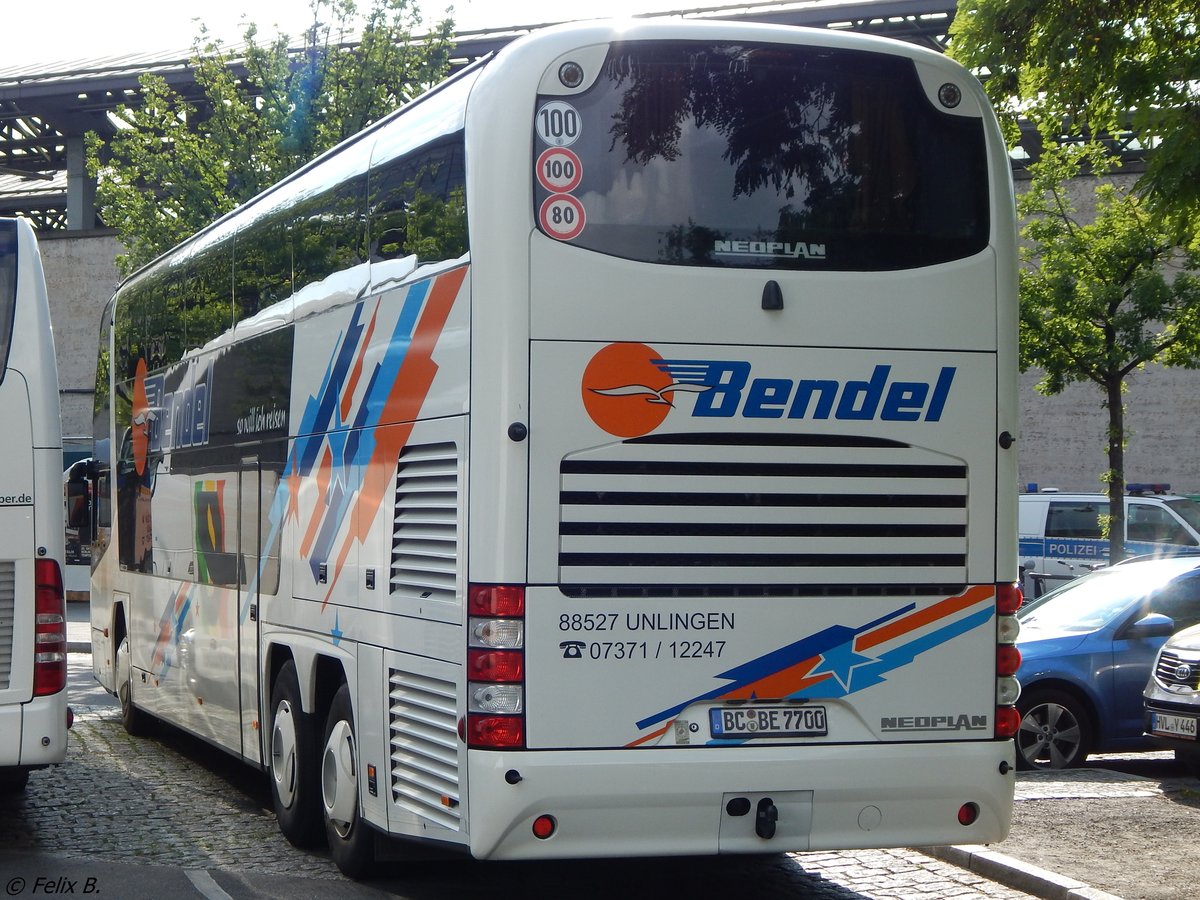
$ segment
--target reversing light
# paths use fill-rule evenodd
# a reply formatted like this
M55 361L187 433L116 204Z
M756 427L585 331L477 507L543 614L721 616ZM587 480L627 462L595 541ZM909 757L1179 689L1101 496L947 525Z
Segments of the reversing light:
M1015 616L1009 615L1001 615L997 617L997 642L1001 644L1015 644L1020 634L1020 625L1019 621Z
M996 702L998 706L1010 706L1015 704L1020 695L1021 688L1018 680L1012 676L1003 677L997 678Z
M523 648L523 621L518 619L494 619L472 618L469 623L469 646L514 649Z

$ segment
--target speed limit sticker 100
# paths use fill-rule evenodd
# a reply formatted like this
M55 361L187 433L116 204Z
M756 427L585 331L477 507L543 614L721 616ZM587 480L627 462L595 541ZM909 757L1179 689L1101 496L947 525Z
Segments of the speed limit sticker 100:
M580 135L581 121L578 112L572 105L564 101L551 101L542 105L536 113L535 126L538 136L543 143L553 146L564 147L574 144Z

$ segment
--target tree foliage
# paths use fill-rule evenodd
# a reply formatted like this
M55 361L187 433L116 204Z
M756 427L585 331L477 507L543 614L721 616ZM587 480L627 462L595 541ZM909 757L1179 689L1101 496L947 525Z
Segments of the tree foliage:
M248 25L244 47L228 48L201 28L191 60L197 95L184 97L156 74L142 76L138 101L116 111L122 126L107 143L93 133L88 142L89 171L97 180L97 203L102 219L116 230L127 252L117 260L123 272L130 272L442 79L447 73L454 22L448 16L416 40L423 20L414 0L377 0L361 17L353 0L312 0L313 22L297 50L284 34L269 43L259 43L256 26Z
M1194 368L1200 365L1200 282L1195 273L1200 264L1200 254L1178 245L1172 233L1137 192L1102 174L1111 163L1102 145L1055 145L1031 169L1032 183L1017 203L1023 220L1020 327L1022 368L1037 367L1045 373L1038 389L1048 394L1059 393L1072 382L1091 382L1102 391L1108 415L1108 456L1110 560L1115 561L1123 556L1124 514L1124 450L1128 436L1124 418L1123 393L1128 376L1149 362ZM1071 198L1072 187L1091 189L1096 209L1084 220Z
M1180 232L1177 238L1195 245L1200 228L1200 6L1193 0L961 0L951 30L951 53L961 62L985 76L985 86L998 108L1005 111L1010 137L1019 111L1092 139L1133 129L1144 147L1153 147L1139 189L1158 213Z
M1195 273L1200 264L1200 9L1193 0L961 0L951 31L951 54L981 75L1014 146L1019 138L1018 118L1032 122L1041 137L1042 157L1030 166L1032 183L1017 205L1025 223L1020 293L1021 364L1043 370L1040 391L1055 394L1073 382L1091 382L1102 391L1108 414L1109 556L1114 563L1124 555L1124 449L1128 439L1122 398L1127 377L1149 362L1192 367L1200 365L1200 286ZM1112 154L1112 137L1132 131L1148 152L1144 175L1131 187L1105 176L1119 164ZM1078 211L1070 198L1083 186L1095 210Z

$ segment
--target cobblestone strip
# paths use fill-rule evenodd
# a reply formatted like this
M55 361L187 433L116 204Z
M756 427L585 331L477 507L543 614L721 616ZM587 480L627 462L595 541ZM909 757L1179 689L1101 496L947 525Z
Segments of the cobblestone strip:
M10 851L30 850L87 858L326 879L342 878L326 855L296 850L280 835L272 812L262 806L265 790L239 788L262 776L201 742L167 736L162 739L133 738L124 732L117 709L80 707L70 737L67 764L32 774L25 797L0 799L0 847ZM765 866L758 857L731 858L716 867L726 875L742 872L751 880L765 879L763 896L795 895L811 900L993 898L997 900L1020 900L1029 896L961 868L911 850L790 853ZM204 756L204 765L191 757Z
M163 742L131 737L124 732L116 709L75 708L75 722L70 734L67 760L64 766L32 773L25 796L0 801L0 845L10 850L38 850L76 856L166 864L182 867L251 868L255 871L340 879L335 866L325 857L296 850L280 835L273 815L231 784L219 770L214 772Z

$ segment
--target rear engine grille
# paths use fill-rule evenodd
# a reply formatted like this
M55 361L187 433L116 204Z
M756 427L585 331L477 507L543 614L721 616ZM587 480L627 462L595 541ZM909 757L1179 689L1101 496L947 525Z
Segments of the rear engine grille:
M560 464L560 580L565 593L580 595L789 595L927 593L953 589L966 582L967 470L963 462L929 450L890 441L858 438L731 439L724 436L661 436L632 440L567 456Z
M390 669L389 676L391 788L393 802L404 809L456 831L460 829L458 750L454 683L407 671Z

